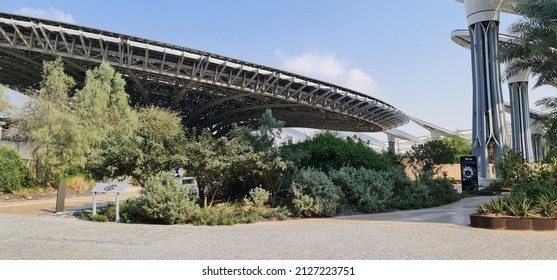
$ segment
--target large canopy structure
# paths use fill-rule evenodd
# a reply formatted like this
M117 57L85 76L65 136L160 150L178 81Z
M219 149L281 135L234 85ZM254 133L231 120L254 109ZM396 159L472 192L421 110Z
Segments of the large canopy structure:
M230 130L234 123L241 125L254 125L266 109L272 109L275 117L286 122L286 126L364 132L385 131L408 123L409 118L398 109L378 99L346 88L276 69L202 51L126 35L59 22L9 14L0 13L0 82L22 90L27 87L38 88L41 77L42 62L60 56L65 63L67 72L80 84L84 81L85 71L106 61L126 79L131 100L134 105L154 105L171 108L180 112L186 127L208 128L217 133L224 133Z

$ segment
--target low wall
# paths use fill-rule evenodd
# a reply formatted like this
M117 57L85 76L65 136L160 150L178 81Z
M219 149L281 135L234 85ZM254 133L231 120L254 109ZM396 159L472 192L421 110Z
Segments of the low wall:
M448 164L444 165L441 165L439 173L434 176L435 177L441 177L443 176L443 172L447 172L449 180L450 179L452 179L457 182L461 182L461 177L460 164ZM489 164L489 174L490 178L495 178L493 164ZM413 180L415 180L416 179L414 175L409 167L407 167L406 170L407 175Z

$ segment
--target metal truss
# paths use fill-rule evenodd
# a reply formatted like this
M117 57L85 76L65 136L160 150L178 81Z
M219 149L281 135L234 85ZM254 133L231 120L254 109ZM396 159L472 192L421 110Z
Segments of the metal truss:
M151 104L172 108L179 111L183 117L186 127L208 128L216 132L225 132L231 128L233 123L242 124L255 124L265 109L272 109L275 116L286 122L286 126L366 132L383 131L406 124L410 119L399 110L380 100L342 87L272 68L192 49L111 32L51 21L0 13L0 82L20 88L30 87L37 88L40 81L42 61L62 56L68 71L79 83L83 83L86 70L106 62L115 68L128 82L127 90L133 103L146 105Z

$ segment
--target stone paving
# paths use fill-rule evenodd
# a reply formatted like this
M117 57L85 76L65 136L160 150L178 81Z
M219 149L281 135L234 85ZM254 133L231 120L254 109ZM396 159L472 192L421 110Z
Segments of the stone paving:
M490 198L469 198L451 205L431 209L395 212L379 214L338 217L327 219L303 219L278 222L264 222L231 226L153 225L86 222L74 217L54 214L38 215L20 215L0 214L0 259L6 260L57 259L71 260L76 259L175 259L179 260L190 259L246 259L251 260L268 259L287 260L291 259L314 260L326 259L335 260L361 259L366 260L380 260L459 259L463 260L490 259L557 259L557 232L516 231L494 231L469 227L464 218L473 211L478 202Z

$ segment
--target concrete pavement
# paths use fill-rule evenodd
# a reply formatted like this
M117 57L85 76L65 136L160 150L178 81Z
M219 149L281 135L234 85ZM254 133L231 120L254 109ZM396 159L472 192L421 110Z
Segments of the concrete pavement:
M474 211L476 202L490 198L468 198L455 204L432 209L405 211L379 214L338 217L329 219L306 219L227 226L153 225L87 222L71 217L52 214L33 216L0 214L0 259L179 259L244 259L253 260L268 259L287 260L291 259L314 260L326 259L337 260L361 259L365 260L430 259L553 259L557 259L557 232L511 231L495 231L469 227L463 217Z
M30 200L25 201L5 202L0 202L0 214L36 215L41 215L50 214L54 212L56 208L56 198L52 199ZM69 211L85 209L92 209L92 196L80 197L66 198L65 203L65 210ZM99 208L111 202L115 203L115 194L98 194L96 198ZM124 200L133 196L138 196L141 188L139 187L132 187L127 189L120 194L120 199Z

